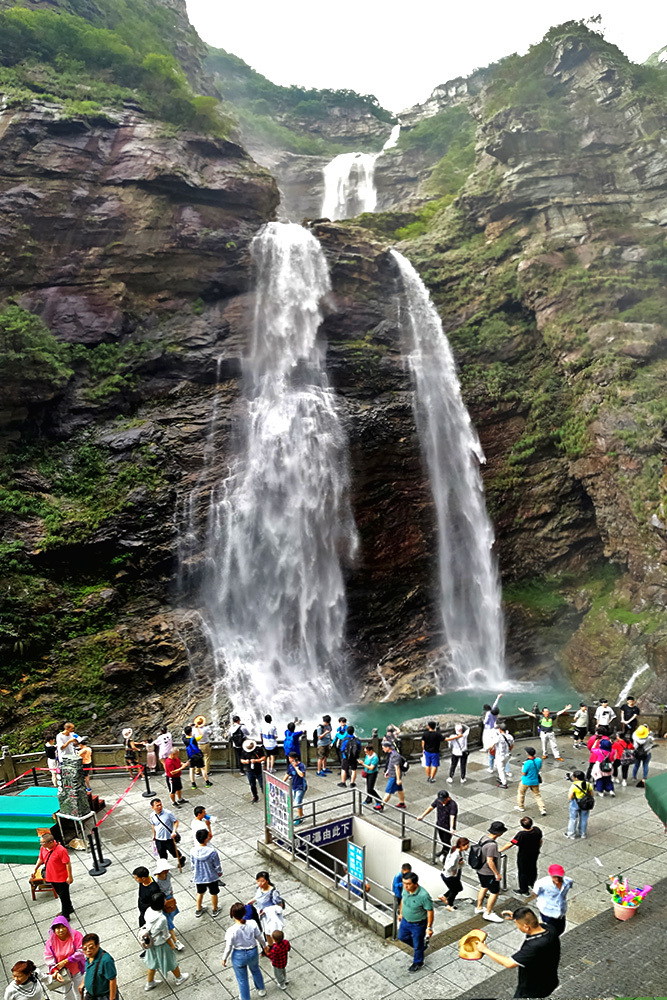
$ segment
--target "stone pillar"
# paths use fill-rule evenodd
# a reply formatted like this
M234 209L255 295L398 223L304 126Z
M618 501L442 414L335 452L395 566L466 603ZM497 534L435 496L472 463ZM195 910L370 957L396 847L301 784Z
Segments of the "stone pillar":
M60 769L58 789L59 811L66 816L83 817L91 811L86 792L82 760L78 757L64 756L60 764Z

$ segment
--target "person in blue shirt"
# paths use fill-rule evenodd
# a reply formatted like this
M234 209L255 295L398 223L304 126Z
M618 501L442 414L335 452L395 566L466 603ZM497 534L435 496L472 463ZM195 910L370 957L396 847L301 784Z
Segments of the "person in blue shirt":
M347 733L347 719L340 716L338 720L339 724L332 741L332 745L337 755L339 765L342 765L342 760L340 746L342 741Z
M574 883L572 878L566 876L563 866L556 864L551 864L548 869L548 876L537 880L534 884L532 894L536 900L543 924L553 927L558 936L562 935L566 927L567 895Z
M403 887L403 879L412 872L412 867L410 863L404 863L401 867L401 869L398 874L394 876L392 884L392 891L395 897L400 901L402 897Z
M299 760L301 756L300 743L300 739L303 734L303 730L296 730L297 719L293 722L288 723L284 736L284 742L283 747L286 759L293 753Z
M542 759L536 755L536 750L532 747L526 747L527 760L522 764L521 778L518 785L516 811L525 812L525 798L528 788L533 793L541 815L546 815L545 805L540 792L540 773L542 765Z
M290 753L287 774L292 780L293 803L297 810L297 817L294 821L294 826L303 822L303 811L302 804L307 786L305 765L295 753Z

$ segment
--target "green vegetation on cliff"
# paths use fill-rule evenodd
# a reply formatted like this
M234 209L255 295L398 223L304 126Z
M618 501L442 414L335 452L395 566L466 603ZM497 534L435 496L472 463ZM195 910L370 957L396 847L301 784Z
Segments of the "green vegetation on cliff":
M0 382L12 387L35 382L46 382L56 387L64 385L73 373L69 366L70 354L68 346L59 342L39 317L15 305L10 305L0 310Z
M96 114L103 105L119 106L126 100L138 101L150 115L177 125L224 137L231 127L231 121L220 112L219 103L214 97L193 94L181 66L160 41L160 35L149 16L142 17L148 5L140 4L125 24L122 17L124 5L119 2L117 16L108 19L122 26L122 32L92 25L89 21L72 14L15 7L0 12L0 85L13 105L36 99L76 101L78 114ZM162 51L151 51L150 42L159 43ZM149 31L139 30L146 23Z

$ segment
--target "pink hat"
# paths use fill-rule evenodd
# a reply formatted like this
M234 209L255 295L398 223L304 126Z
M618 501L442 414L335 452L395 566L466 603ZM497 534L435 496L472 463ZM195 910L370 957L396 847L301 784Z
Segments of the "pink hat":
M548 874L551 876L563 877L565 874L564 868L558 864L551 864L548 869Z

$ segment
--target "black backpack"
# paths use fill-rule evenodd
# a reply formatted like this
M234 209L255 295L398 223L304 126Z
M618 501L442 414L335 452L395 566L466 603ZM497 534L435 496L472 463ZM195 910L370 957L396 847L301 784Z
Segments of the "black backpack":
M641 744L635 748L633 752L633 756L635 761L642 762L647 759L648 753L645 745Z
M344 759L357 759L361 753L361 743L357 738L353 736L348 741L345 748Z
M468 854L468 863L471 868L475 870L479 870L484 866L486 859L481 845L486 842L488 838L482 837L478 843L470 846Z
M580 811L591 811L595 805L595 799L593 794L591 785L584 782L583 784L575 786L581 789L585 789L585 794L577 800L577 804Z
M234 747L241 749L246 737L241 726L239 726L234 732L231 737L231 741Z
M318 744L318 740L319 736L318 731L319 727L316 727L313 732L312 737L312 744L314 748L316 748Z

